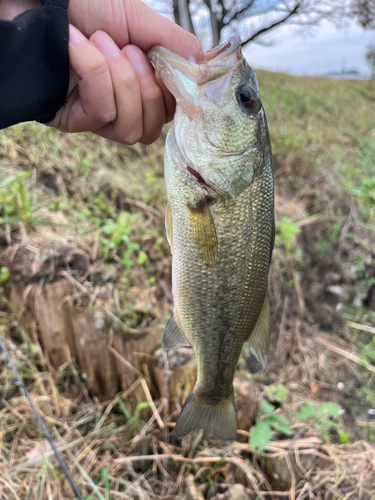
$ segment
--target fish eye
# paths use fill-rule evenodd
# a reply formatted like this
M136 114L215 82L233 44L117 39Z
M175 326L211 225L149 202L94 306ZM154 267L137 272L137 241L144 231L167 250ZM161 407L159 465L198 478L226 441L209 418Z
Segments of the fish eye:
M249 110L255 108L258 103L258 97L256 91L252 88L248 86L241 86L237 91L237 99L240 105L244 107Z

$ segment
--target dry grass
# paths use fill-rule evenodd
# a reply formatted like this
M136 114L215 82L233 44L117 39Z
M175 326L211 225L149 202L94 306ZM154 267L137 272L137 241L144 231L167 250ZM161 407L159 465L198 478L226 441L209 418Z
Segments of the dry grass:
M135 335L155 330L159 336L171 307L169 250L164 237L164 196L161 141L149 148L128 148L87 135L65 136L32 123L0 133L1 157L0 179L25 170L32 172L25 184L32 203L36 229L30 229L24 220L0 225L0 263L12 272L1 293L0 334L30 393L85 498L126 499L268 499L375 499L375 427L366 410L375 407L373 343L375 312L362 304L371 289L375 233L374 213L370 205L371 187L366 182L371 172L370 155L374 147L374 116L367 112L375 96L367 82L345 82L300 78L260 72L260 82L274 145L277 193L276 203L278 231L270 280L273 331L268 372L250 377L262 397L272 401L291 424L291 439L276 432L262 453L256 453L248 447L248 429L239 430L236 443L223 447L200 432L180 442L172 434L180 403L158 397L148 353L136 367L116 351L113 339L117 331ZM27 293L38 291L67 278L75 291L69 298L69 310L83 311L106 307L110 335L102 345L129 374L131 382L108 401L99 401L86 378L79 359L69 359L55 370L41 340L40 325L27 309ZM0 354L0 499L72 499L72 493L4 359ZM340 424L350 435L349 442L342 445L333 425L325 436L314 430L314 420L298 420L294 415L306 401L316 406L323 401L337 402L345 411ZM105 260L103 225L123 211L131 215L130 241L137 244L131 267L121 266L123 247L112 248ZM272 400L268 387L283 383L289 394L280 402ZM25 287L23 301L16 301L10 291L20 284ZM337 286L342 296L327 291ZM142 251L148 260L139 260ZM102 294L110 289L110 299Z
M236 442L223 448L200 433L177 443L173 433L174 424L168 418L161 424L156 417L162 410L162 405L148 421L126 421L115 402L96 403L90 399L81 383L69 380L69 366L58 375L47 366L43 372L38 367L46 362L41 351L31 360L16 343L6 338L7 347L18 366L37 406L83 495L95 493L93 498L110 498L114 500L126 498L179 498L187 477L193 474L194 482L190 484L190 498L200 498L192 493L195 486L205 498L209 493L219 500L231 484L240 483L245 485L247 498L326 498L330 493L337 498L368 498L366 491L372 491L375 474L375 448L363 440L346 445L327 444L302 423L293 425L294 439L270 442L261 454L253 454L247 444ZM1 425L1 473L0 492L3 498L71 498L72 494L66 479L62 476L54 456L36 424L34 416L24 397L19 397L12 372L4 365L1 379L3 389L9 394L0 412ZM132 391L115 398L126 402ZM238 436L247 438L248 432L240 431ZM274 490L277 483L284 491ZM291 405L300 406L295 398ZM141 378L133 388L142 383ZM61 382L66 386L62 392Z

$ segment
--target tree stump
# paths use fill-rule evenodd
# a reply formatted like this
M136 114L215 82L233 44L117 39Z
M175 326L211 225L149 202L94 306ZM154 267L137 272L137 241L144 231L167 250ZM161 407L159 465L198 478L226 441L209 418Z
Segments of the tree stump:
M154 353L154 360L153 373L156 387L160 395L168 400L169 406L167 413L171 413L175 411L180 411L182 406L195 384L197 370L194 352L191 348L182 347L168 352L166 352L161 348Z
M157 304L146 327L129 328L116 317L116 284L105 282L116 274L111 265L100 263L90 266L90 255L66 242L40 240L36 238L14 248L8 248L0 254L0 264L9 267L12 276L7 286L9 298L22 315L25 311L36 322L38 335L44 351L55 370L75 359L81 374L85 374L89 390L102 401L112 399L120 390L126 391L141 377L145 377L153 398L165 398L169 403L164 414L178 413L195 384L197 370L193 349L181 348L167 353L161 348L162 332L160 317L166 313L156 311ZM258 411L259 389L243 372L237 372L234 379L235 402L237 410L238 429L249 430ZM136 402L147 399L144 390L144 384L139 384L133 394ZM143 289L133 288L134 296L142 297ZM91 282L85 279L90 275Z

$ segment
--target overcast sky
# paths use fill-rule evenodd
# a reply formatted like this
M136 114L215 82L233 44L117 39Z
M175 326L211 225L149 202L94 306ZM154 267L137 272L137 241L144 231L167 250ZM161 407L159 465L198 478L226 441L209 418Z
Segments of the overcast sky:
M375 41L375 33L363 30L353 22L344 29L337 29L332 23L324 22L319 26L315 28L310 32L301 34L300 28L289 26L283 26L274 34L270 35L267 41L275 43L271 48L253 44L244 49L247 60L253 67L299 74L306 74L317 75L335 71L355 69L362 73L368 73L369 69L365 60L365 54L367 46Z
M369 44L375 44L375 32L362 30L356 23L346 22L346 26L339 29L332 22L324 21L318 26L302 32L301 27L290 25L283 25L261 40L273 46L266 46L253 43L244 48L245 56L252 67L287 72L294 74L323 75L327 73L353 69L368 75L370 71L365 59L365 53ZM143 0L153 8L172 19L171 5L163 0ZM202 8L196 13L195 22L200 20L204 23L209 24L209 12ZM210 41L206 39L204 46L205 50L210 47ZM256 18L252 18L252 22L256 27ZM270 2L277 2L277 0L266 0Z

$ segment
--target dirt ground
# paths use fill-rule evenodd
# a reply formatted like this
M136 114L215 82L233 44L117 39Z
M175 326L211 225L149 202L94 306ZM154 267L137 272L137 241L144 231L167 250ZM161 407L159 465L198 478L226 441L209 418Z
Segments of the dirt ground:
M152 146L126 148L89 135L66 136L32 124L16 127L0 136L1 154L0 187L0 269L1 291L0 334L84 498L113 499L278 499L375 499L375 340L374 211L367 199L373 188L367 183L352 184L351 171L334 170L340 150L346 155L340 164L365 165L366 156L358 157L359 143L343 129L336 138L330 131L331 156L327 157L309 106L315 106L315 93L299 102L307 81L261 73L260 79L271 107L275 78L293 95L293 111L273 105L268 115L274 144L277 234L269 282L272 330L269 364L265 373L251 374L247 368L245 351L239 362L235 383L239 428L236 443L224 446L198 431L180 442L173 436L174 422L195 379L196 367L190 350L184 349L167 356L161 349L161 334L172 308L170 254L164 233L163 138ZM4 358L0 354L0 498L13 499L73 499L72 491L39 427ZM302 127L309 138L305 145L287 138L290 112L296 128ZM263 445L249 446L250 429L261 422L259 433ZM320 117L333 111L319 107ZM323 80L329 100L330 85ZM282 145L276 140L284 133Z

